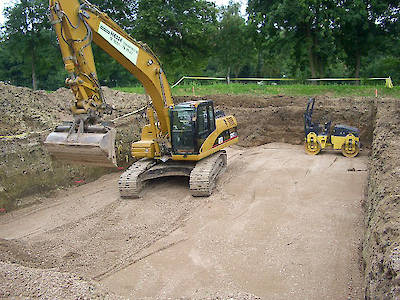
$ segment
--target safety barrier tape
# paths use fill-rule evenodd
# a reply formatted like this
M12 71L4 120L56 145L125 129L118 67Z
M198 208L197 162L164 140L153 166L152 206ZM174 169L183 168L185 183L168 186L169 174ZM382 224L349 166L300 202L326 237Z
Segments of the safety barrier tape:
M220 77L199 77L187 76L183 76L183 77L179 79L176 83L171 86L171 88L173 88L181 83L184 79L188 79L203 80L226 80L226 78Z
M130 116L135 114L143 112L148 106L149 105L146 105L141 108L134 111L118 117L112 120L111 121L111 122L115 122L116 121Z
M393 88L393 84L390 77L384 78L365 78L367 79L359 78L324 78L308 79L305 80L309 81L351 81L374 80L385 80L385 87L389 88ZM298 79L286 78L230 78L229 81L295 81ZM186 79L199 80L221 80L225 81L228 79L224 77L209 77L183 76L175 83L170 87L173 88L180 84L180 83Z
M285 78L232 78L229 80L234 81L294 81L297 79Z
M46 129L46 130L35 132L28 132L20 134L14 135L0 135L0 140L7 140L20 139L24 139L28 137L30 135L35 134L39 134L50 131L52 129Z
M358 78L329 78L311 79L306 79L309 81L354 81L371 80L369 81L376 80L385 80L385 87L389 88L393 88L393 84L390 76L386 78L364 78L366 79Z
M28 135L28 133L22 133L24 134L12 135L0 135L0 140L5 139L5 140L14 139L22 139L27 137Z

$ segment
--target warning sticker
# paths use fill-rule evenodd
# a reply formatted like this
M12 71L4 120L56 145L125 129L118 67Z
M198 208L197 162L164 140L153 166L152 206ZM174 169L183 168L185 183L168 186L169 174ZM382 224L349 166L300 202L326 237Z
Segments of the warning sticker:
M101 36L120 52L123 55L134 64L136 65L139 52L139 48L119 34L104 23L100 22L98 30L98 34Z

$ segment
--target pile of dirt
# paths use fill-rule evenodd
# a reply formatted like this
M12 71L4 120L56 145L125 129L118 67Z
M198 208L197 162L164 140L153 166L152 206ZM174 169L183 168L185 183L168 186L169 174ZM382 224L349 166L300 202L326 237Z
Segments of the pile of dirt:
M90 280L86 280L80 276L68 273L62 273L49 269L30 268L15 264L11 264L0 262L0 298L23 298L61 299L123 299L116 295L107 291L101 284Z
M25 267L36 268L51 268L55 267L58 263L57 259L54 257L38 251L37 247L34 247L28 244L18 240L8 240L0 238L0 262L12 264L17 264Z
M43 252L36 247L19 240L6 240L0 238L0 298L16 297L74 299L103 299L108 298L117 299L117 296L107 291L101 284L71 273L64 273L57 271L61 261L56 257Z
M386 99L377 103L378 108L369 168L368 189L368 198L365 204L366 214L366 234L363 249L363 255L365 271L366 298L383 299L398 299L400 295L400 208L400 170L399 166L400 156L400 108L399 101Z
M63 121L72 119L69 109L70 103L74 98L70 90L62 88L52 93L44 91L33 91L29 88L17 87L0 82L0 136L13 136L13 138L0 138L0 208L10 210L16 207L18 199L40 192L48 192L60 187L68 186L75 181L91 181L110 171L109 169L101 168L74 166L52 162L50 157L43 147L43 143L48 133ZM119 165L130 163L129 156L130 141L137 139L140 135L140 130L145 122L144 118L132 116L118 122L119 128L117 137L119 153ZM109 121L117 117L133 111L145 106L148 100L146 96L115 91L108 88L102 88L109 103L115 108L115 113L111 116L106 116L104 120Z
M57 99L55 97L51 97L44 91L32 91L30 88L16 87L0 82L0 113L2 117L0 120L0 135L4 136L23 134L34 132L39 132L55 126L57 121L61 116L65 116L65 108L57 103Z
M213 100L217 109L223 110L227 114L231 114L235 116L238 122L239 139L240 137L239 145L246 147L251 147L273 142L281 142L293 144L302 144L304 140L304 114L308 98L309 97L278 96L239 95L212 95L203 97L193 97L189 96L179 97L175 97L176 101L180 102L192 100L206 99ZM369 148L372 142L373 123L375 116L374 98L331 98L324 96L318 96L315 103L313 119L322 123L332 120L333 124L344 124L360 128L361 132L361 142L363 146Z

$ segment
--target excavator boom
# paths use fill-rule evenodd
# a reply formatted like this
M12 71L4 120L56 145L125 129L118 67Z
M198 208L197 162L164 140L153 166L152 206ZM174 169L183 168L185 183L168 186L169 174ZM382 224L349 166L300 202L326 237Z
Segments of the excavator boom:
M99 124L104 113L109 113L110 109L103 96L96 72L91 45L92 40L141 82L151 99L151 107L147 108L148 124L143 127L140 140L132 143L131 154L138 160L122 174L119 181L119 188L121 197L138 197L143 186L148 180L165 176L189 176L190 188L194 196L209 196L214 188L217 177L225 170L227 163L227 156L224 148L238 142L237 122L234 116L217 113L211 100L188 101L174 105L167 79L158 59L147 45L132 38L127 34L104 13L86 0L50 0L50 16L57 35L66 69L70 75L66 82L76 97L70 108L75 120L71 123L57 127L47 138L45 144L53 157L71 162L105 166L115 166L115 129L109 126Z
M104 13L87 1L69 0L49 0L50 18L55 30L58 40L66 70L69 74L66 83L73 92L75 99L70 108L75 120L67 126L60 126L46 138L45 145L50 154L56 159L70 162L112 167L116 165L114 145L115 141L115 128L97 125L101 120L104 113L111 113L111 109L107 104L101 90L96 71L91 44L93 40L101 48L128 70L143 84L147 93L151 97L153 107L157 114L160 132L158 138L162 138L169 135L170 129L168 107L174 107L169 86L165 75L157 58L146 44L136 41L127 34Z

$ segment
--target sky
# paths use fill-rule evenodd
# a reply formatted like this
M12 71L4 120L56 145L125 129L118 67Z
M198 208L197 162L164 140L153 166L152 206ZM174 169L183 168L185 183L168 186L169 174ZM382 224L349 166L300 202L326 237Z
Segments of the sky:
M3 24L4 20L3 11L5 5L5 1L0 1L0 24Z
M0 0L0 24L4 24L4 20L3 9L11 4L17 0ZM230 0L208 0L208 1L216 3L217 6L226 5L228 4ZM241 10L243 15L245 14L246 4L247 0L233 0L233 2L238 2L242 4L242 10Z

